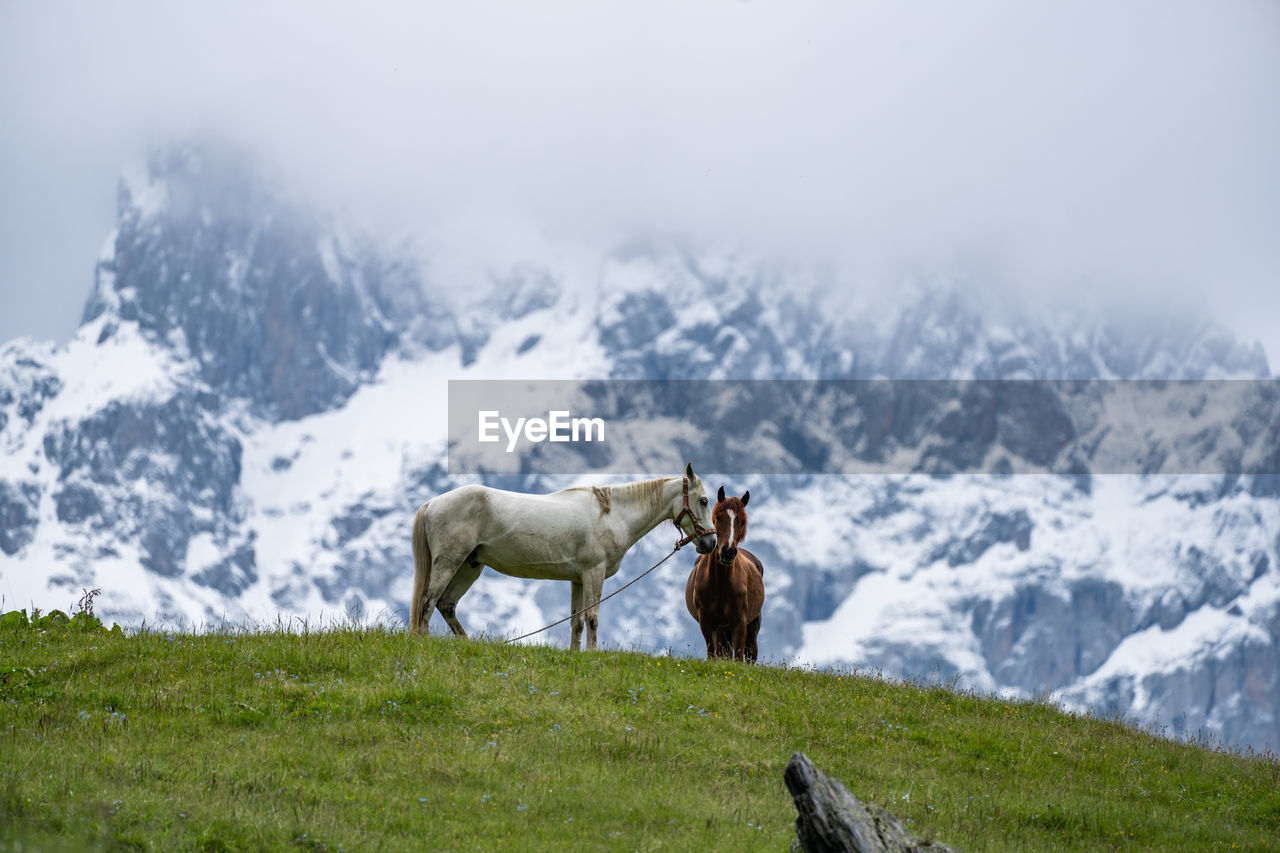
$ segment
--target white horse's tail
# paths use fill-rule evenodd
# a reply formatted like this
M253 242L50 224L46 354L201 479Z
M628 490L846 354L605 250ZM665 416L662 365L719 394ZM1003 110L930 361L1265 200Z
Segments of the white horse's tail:
M427 504L423 504L416 513L411 534L415 566L415 575L411 605L410 628L413 633L425 633L431 614L426 611L427 597L431 578L432 556L427 536Z

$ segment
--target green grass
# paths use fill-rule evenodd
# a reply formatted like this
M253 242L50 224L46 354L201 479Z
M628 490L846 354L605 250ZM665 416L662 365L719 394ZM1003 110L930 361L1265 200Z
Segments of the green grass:
M1272 849L1280 835L1280 763L1167 741L1112 722L1066 715L1038 703L1021 704L863 677L616 652L580 653L353 628L304 633L124 633L0 621L0 850L144 849L167 850L499 850L537 848L587 850L787 850L796 814L781 777L792 751L801 750L859 797L889 807L917 833L969 850L1120 849Z

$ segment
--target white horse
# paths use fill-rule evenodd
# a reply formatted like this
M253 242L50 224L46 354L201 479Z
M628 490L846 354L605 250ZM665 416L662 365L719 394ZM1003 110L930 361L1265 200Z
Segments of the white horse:
M414 633L425 633L432 609L437 608L456 636L467 636L455 613L456 604L487 566L505 574L525 578L571 581L572 649L579 650L585 621L588 651L597 648L598 609L604 580L617 572L626 550L665 519L673 520L683 535L680 545L692 541L700 555L713 551L716 543L708 497L690 462L683 477L666 477L612 486L575 487L544 495L517 493L476 485L463 486L427 501L416 513L412 532L415 572L410 624Z

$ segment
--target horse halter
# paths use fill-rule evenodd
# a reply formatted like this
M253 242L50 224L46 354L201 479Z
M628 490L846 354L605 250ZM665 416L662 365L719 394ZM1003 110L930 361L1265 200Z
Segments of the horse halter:
M702 528L689 505L689 479L686 475L683 479L683 505L681 511L672 520L682 537L675 545L676 551L701 536L715 534L714 529ZM689 516L695 532L686 536L680 523L682 518L687 514Z

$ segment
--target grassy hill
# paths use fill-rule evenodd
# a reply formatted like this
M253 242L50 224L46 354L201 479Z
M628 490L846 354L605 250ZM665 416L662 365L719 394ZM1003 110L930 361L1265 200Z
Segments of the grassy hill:
M187 634L106 632L89 620L44 619L36 626L10 613L0 624L0 849L315 850L786 850L794 833L794 810L781 775L792 751L801 750L858 797L885 805L918 833L968 850L1119 849L1273 849L1280 834L1280 763L1166 741L1112 722L1065 715L1041 704L1022 704L853 676L616 652L580 653L353 628L321 631Z

